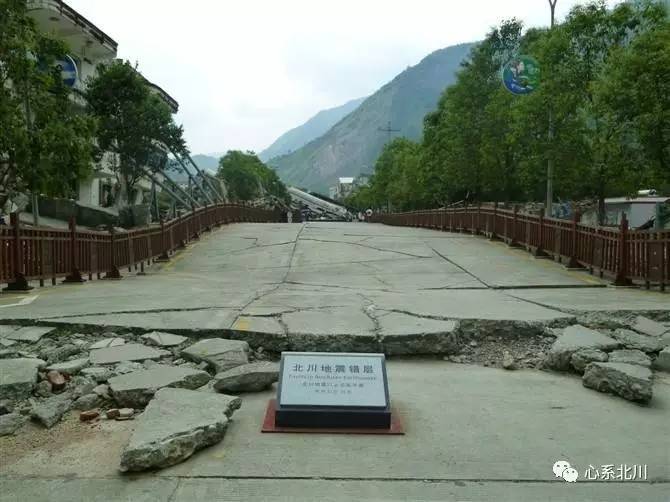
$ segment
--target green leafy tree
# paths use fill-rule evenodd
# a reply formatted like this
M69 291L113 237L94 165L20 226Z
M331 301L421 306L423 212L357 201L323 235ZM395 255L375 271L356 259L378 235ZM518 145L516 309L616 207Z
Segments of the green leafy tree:
M145 175L144 168L156 170L163 166L152 161L164 146L177 152L186 152L182 127L175 124L169 106L157 95L151 91L145 80L129 62L116 61L110 64L99 64L96 76L89 80L86 93L89 111L98 121L97 143L99 157L105 152L112 152L112 166L121 187L117 202L120 206L127 204L136 184Z
M233 150L228 152L220 160L217 176L223 180L227 187L229 196L233 199L239 201L248 201L264 195L270 195L286 203L290 198L286 187L280 180L274 170L268 167L258 158L254 152Z
M60 74L53 63L68 52L66 45L39 32L33 20L27 15L25 2L18 0L0 0L0 125L0 208L12 192L21 191L57 196L69 196L73 194L78 180L89 174L92 160L94 123L73 100L70 89L63 84Z

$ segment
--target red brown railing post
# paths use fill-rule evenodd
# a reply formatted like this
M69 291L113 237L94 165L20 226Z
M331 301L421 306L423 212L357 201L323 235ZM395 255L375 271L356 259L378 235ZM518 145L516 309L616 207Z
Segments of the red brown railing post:
M122 278L120 272L116 263L116 254L115 233L115 229L111 224L109 228L110 236L110 263L109 268L106 274L102 279L112 279L117 280Z
M14 212L10 214L10 224L13 230L13 251L12 255L14 276L14 281L8 284L2 291L29 291L33 289L28 283L24 274L25 271L22 256L21 231L20 227L19 212Z
M517 242L517 238L518 206L514 204L513 213L512 226L510 234L510 240L508 244L509 247L520 247L519 243Z
M492 221L491 225L489 229L489 240L493 241L494 240L498 240L498 237L496 233L497 216L498 202L494 202L493 211L492 218L491 216ZM487 221L489 221L488 218Z
M577 210L575 210L573 217L571 229L571 248L569 260L565 267L572 269L579 269L583 268L580 264L578 260L578 225L580 217L580 212Z
M74 216L69 218L70 242L70 274L64 279L63 283L84 283L85 281L77 265L78 259L78 247L76 225L76 220Z
M167 236L166 236L164 220L161 217L160 222L162 251L160 255L156 258L155 262L166 262L170 260L168 253L168 246L166 242Z
M537 246L533 255L536 257L541 257L543 258L548 256L546 252L544 251L543 246L545 225L545 221L544 216L545 211L543 207L539 212L538 219L538 241ZM530 247L530 238L528 244Z
M628 221L625 212L622 212L618 242L619 246L618 252L617 269L614 284L616 286L628 286L632 285L632 281L628 277L628 271L629 265L628 261L629 257L628 248Z

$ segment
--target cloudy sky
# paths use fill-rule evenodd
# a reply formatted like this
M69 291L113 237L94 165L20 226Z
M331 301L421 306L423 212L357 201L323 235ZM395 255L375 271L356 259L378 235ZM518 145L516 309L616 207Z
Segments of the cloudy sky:
M394 0L340 0L336 2L308 0L65 0L119 43L119 57L139 63L140 71L179 101L181 109L176 119L184 125L189 146L194 153L220 152L232 148L260 151L285 131L301 123L320 110L339 105L350 99L370 94L410 65L414 65L430 52L453 44L481 39L490 28L506 18L516 17L533 26L549 24L548 0L420 0L398 2ZM557 15L560 20L571 6L581 2L574 0L558 0Z

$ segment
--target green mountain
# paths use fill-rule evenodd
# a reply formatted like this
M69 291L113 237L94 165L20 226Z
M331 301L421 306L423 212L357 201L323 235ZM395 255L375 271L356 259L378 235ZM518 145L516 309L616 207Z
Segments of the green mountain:
M199 154L195 154L197 155L192 155L192 159L201 170L208 170L211 172L216 173L218 169L219 165L219 158L207 155Z
M420 139L423 128L423 118L429 112L435 109L439 98L445 88L455 82L455 75L473 44L468 43L449 47L433 52L416 65L408 68L364 101L361 105L331 128L325 134L292 153L271 159L268 163L276 169L281 179L288 184L326 193L329 186L334 185L339 176L356 176L361 173L373 172L374 164L388 138L400 135L415 140ZM388 125L398 132L384 132Z
M356 109L366 98L358 98L350 101L340 106L333 108L320 111L306 122L299 126L286 132L258 155L261 160L265 162L274 157L288 154L298 149L327 132L330 128L347 115Z

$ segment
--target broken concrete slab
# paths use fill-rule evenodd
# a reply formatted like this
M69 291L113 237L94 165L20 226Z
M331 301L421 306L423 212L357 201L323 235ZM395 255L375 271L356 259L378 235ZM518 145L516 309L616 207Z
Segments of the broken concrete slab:
M0 338L0 347L6 347L4 348L11 347L17 344L17 342L12 340L8 340L3 338Z
M602 392L615 394L632 401L648 402L652 397L652 373L649 369L639 365L611 362L603 363L595 362L587 365L582 381L584 386Z
M188 458L196 451L221 441L224 437L228 422L229 400L220 395L183 389L163 388L158 391L153 399L138 419L134 431L121 455L120 468L122 472L161 468L176 464Z
M114 347L126 344L125 343L125 339L117 337L107 338L94 343L90 345L89 349L92 350Z
M165 347L172 347L177 346L189 339L186 337L169 333L157 331L153 331L153 332L140 336L147 344L156 346Z
M375 325L373 320L359 309L354 310L346 307L334 307L332 308L322 308L315 310L306 310L286 313L281 316L283 322L286 326L289 336L294 335L333 335L350 334L375 336Z
M631 349L638 349L647 352L658 352L661 348L661 343L659 338L654 336L643 335L631 330L621 328L613 331L612 333L612 337L619 341L624 347Z
M19 350L17 349L4 349L0 350L0 359L9 359L18 358L20 357Z
M575 352L571 355L570 363L574 370L581 374L583 373L586 367L592 362L607 362L609 358L608 354L606 352L596 349L592 349L582 349Z
M26 423L27 417L19 413L11 413L9 414L0 415L0 437L13 434Z
M212 378L207 372L189 368L161 365L157 365L152 368L118 376L109 379L109 385L112 396L120 406L139 408L145 406L152 398L158 389L165 387L177 387L189 389L195 389L204 385Z
M40 358L50 363L57 363L67 359L71 356L81 353L83 350L80 346L73 344L69 343L62 346L56 347L41 351L39 355Z
M20 327L19 329L7 332L4 336L4 338L15 341L32 343L40 340L44 336L56 330L56 328L52 327L27 326L25 327Z
M278 363L262 361L239 366L217 374L214 378L213 388L220 392L259 392L272 386L272 384L278 380L279 371L279 367Z
M458 348L457 331L459 326L458 321L424 318L396 312L386 313L377 311L377 320L380 326L381 342L385 354L389 355L412 354L446 354L456 352Z
M226 336L232 339L243 340L255 347L261 346L269 350L276 352L280 352L288 349L288 339L286 335L285 330L277 318L272 317L252 316L241 316L237 318Z
M183 358L198 362L206 361L217 373L248 363L248 358L249 346L247 342L243 341L216 338L208 339L202 340L182 350L181 355Z
M37 381L38 369L43 368L45 364L44 360L29 358L19 358L17 359L4 359L0 360L0 399L17 400L25 399L29 397Z
M57 371L62 374L69 375L74 375L79 373L83 369L89 366L90 362L88 357L63 362L54 364L47 366L46 371Z
M663 335L667 332L670 332L670 328L660 323L643 316L637 316L631 326L633 330L645 335L659 337Z
M97 349L90 352L90 360L93 365L100 365L111 364L128 361L143 361L149 359L157 360L172 353L164 350L156 349L140 344L130 343L122 345L106 348Z
M569 371L571 367L571 359L573 354L578 351L583 349L612 350L620 347L620 342L604 334L580 325L574 325L564 328L561 335L556 339L545 359L544 365L548 368L563 371Z
M654 368L658 369L658 370L666 372L670 372L670 347L666 347L661 351L658 356L654 362Z
M72 405L73 409L82 411L91 410L100 406L103 402L103 398L99 395L95 393L87 394L81 396L74 401Z
M47 399L34 406L31 413L32 418L43 424L46 428L50 428L60 421L61 417L72 408L72 399L70 395L65 394L63 395L55 396Z
M5 338L6 335L15 331L21 328L23 326L17 325L0 325L0 338Z
M337 334L311 333L292 333L288 335L289 350L305 352L319 351L326 352L382 352L382 347L377 335L364 332L362 333Z
M619 350L616 350L609 353L609 362L616 362L621 363L634 364L650 368L652 363L651 359L642 351L635 349L623 349Z
M105 382L115 374L109 367L103 367L95 366L93 367L89 367L83 368L80 372L80 374L93 379L98 383Z

